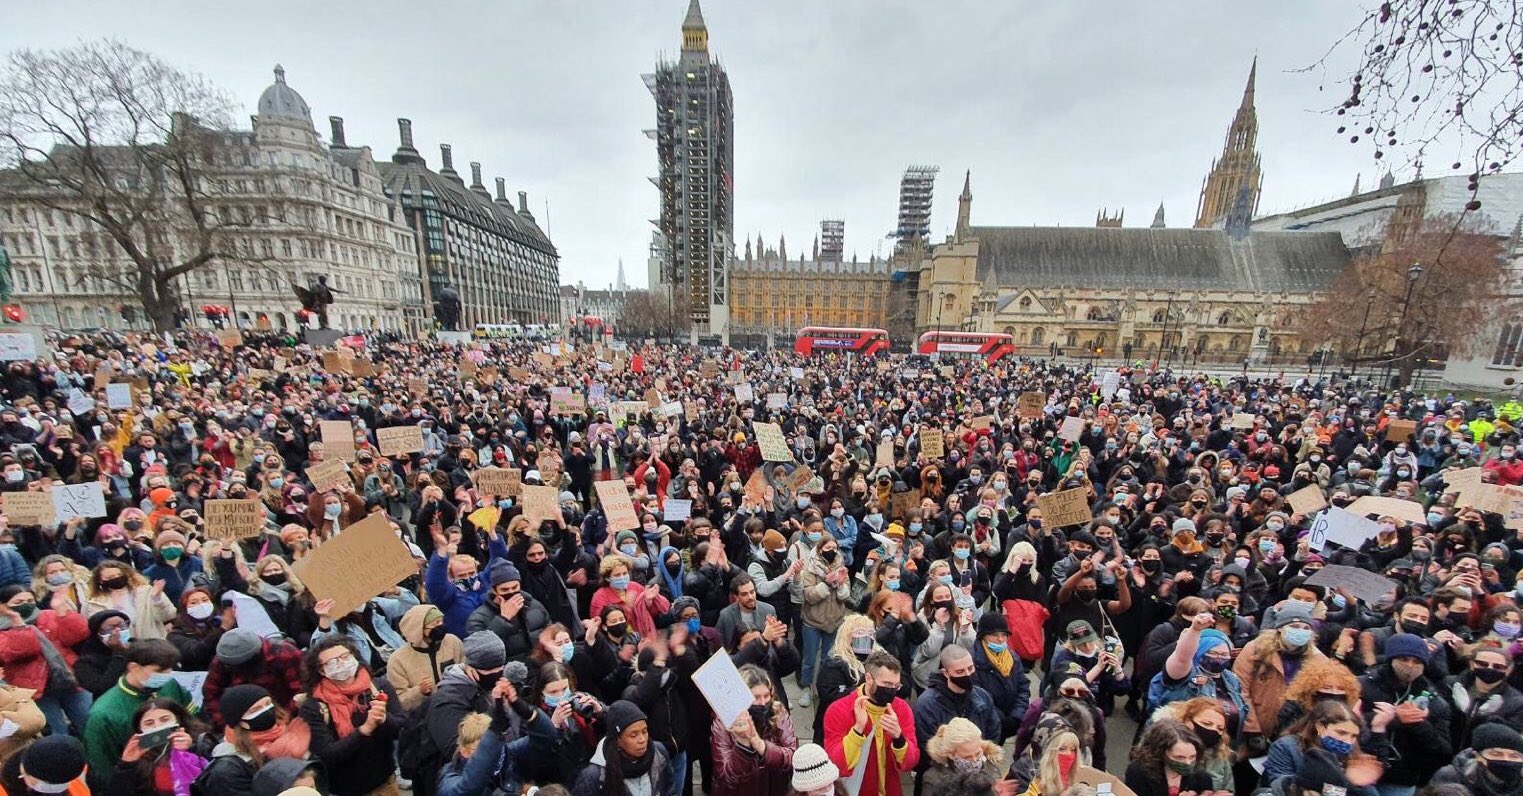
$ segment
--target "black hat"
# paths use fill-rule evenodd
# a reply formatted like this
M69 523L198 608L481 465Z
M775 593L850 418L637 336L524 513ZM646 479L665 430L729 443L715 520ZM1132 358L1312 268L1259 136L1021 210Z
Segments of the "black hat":
M1004 617L1000 614L991 612L983 615L979 620L977 626L977 637L981 638L989 634L1008 632L1008 626Z
M1471 748L1477 752L1481 752L1489 749L1506 749L1523 753L1523 736L1517 731L1505 725L1493 722L1487 722L1475 728L1472 732Z
M1074 543L1087 544L1091 549L1099 547L1094 537L1089 531L1080 530L1068 536L1068 542Z
M24 775L48 785L67 785L82 776L86 768L86 757L84 748L80 741L68 735L55 735L39 739L29 746L22 756L21 768Z
M619 700L608 706L605 715L605 722L608 728L608 736L616 738L632 725L647 720L646 714L634 703L626 700Z
M252 684L242 684L230 688L222 694L219 703L219 707L225 722L231 726L237 726L252 706L261 700L271 696L268 690L260 686Z

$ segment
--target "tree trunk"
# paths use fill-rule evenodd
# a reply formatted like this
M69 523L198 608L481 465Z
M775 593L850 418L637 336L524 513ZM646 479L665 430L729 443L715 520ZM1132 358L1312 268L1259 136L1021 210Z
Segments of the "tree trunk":
M140 295L145 311L154 331L158 333L173 331L176 327L176 313L178 303L172 287L153 278L140 280Z

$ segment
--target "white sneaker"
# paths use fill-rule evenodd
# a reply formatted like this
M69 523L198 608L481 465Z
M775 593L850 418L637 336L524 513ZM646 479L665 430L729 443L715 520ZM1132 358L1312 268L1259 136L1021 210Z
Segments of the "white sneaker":
M809 708L812 704L811 692L808 689L802 692L799 698L799 707Z

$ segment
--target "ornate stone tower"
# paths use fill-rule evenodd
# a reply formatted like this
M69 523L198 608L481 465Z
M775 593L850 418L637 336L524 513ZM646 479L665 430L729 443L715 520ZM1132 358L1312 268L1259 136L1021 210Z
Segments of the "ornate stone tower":
M1240 105L1228 133L1222 155L1215 160L1203 183L1195 226L1199 228L1210 228L1220 224L1238 201L1239 194L1245 187L1251 192L1253 213L1257 212L1261 188L1260 156L1256 149L1257 122L1254 101L1256 62L1255 56Z

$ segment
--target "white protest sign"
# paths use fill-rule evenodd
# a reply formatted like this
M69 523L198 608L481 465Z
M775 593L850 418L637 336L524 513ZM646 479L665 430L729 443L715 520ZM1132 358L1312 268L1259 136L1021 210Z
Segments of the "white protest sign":
M666 522L670 522L685 521L691 517L692 501L680 499L668 499L665 503L663 518Z
M1337 544L1343 547L1356 550L1368 539L1375 535L1379 528L1378 524L1359 515L1338 507L1330 507L1315 518L1311 526L1308 541L1308 549L1317 552L1322 550L1327 543Z
M711 656L692 676L692 681L709 703L715 714L726 727L730 726L742 715L746 713L752 702L751 694L728 655L723 653Z
M38 359L36 340L31 333L2 333L0 337L0 361L33 360Z
M253 632L261 638L280 638L283 634L274 624L261 604L250 596L240 593L229 591L223 594L221 600L232 600L238 627Z
M174 671L169 673L170 678L181 686L191 698L190 707L200 709L203 703L203 687L209 672L201 671L188 672L184 671Z
M73 388L70 392L68 397L67 406L70 412L77 416L87 414L91 412L95 409L96 404L95 400L77 388Z
M132 408L132 398L131 385L127 383L112 383L106 385L105 389L108 408L114 410Z
M1120 375L1119 371L1113 370L1104 375L1102 382L1100 391L1103 399L1107 401L1111 400L1119 388L1120 382Z
M88 482L74 485L56 485L52 487L51 496L54 507L56 521L62 522L75 518L97 518L106 516L106 508L102 488L99 482Z

